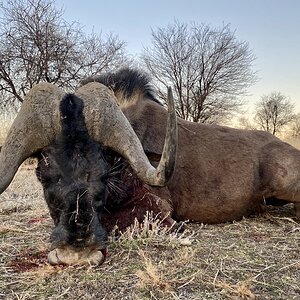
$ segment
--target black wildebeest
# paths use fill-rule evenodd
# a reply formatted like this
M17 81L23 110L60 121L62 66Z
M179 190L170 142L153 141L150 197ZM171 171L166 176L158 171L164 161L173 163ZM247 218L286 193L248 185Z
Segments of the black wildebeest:
M300 213L296 208L300 208L300 172L298 168L300 161L300 151L267 132L255 130L242 130L223 126L193 123L178 118L178 149L176 167L173 176L165 188L154 188L156 194L168 204L172 216L177 220L188 220L207 223L217 223L236 220L248 215L253 212L260 211L262 203L269 199L271 204L273 199L294 203L298 218ZM166 111L154 98L149 81L142 73L128 69L123 69L116 73L107 74L88 78L83 80L82 84L95 81L105 84L113 90L119 105L135 131L150 159L158 157L162 152L164 134ZM140 84L139 92L130 96L126 93L127 89L137 77L143 78L143 84Z
M36 156L40 157L37 174L43 186L46 200L55 224L51 237L52 241L52 249L48 257L50 262L54 264L65 263L69 264L82 263L91 263L96 264L102 262L105 249L106 233L101 224L101 213L107 198L110 172L111 167L107 159L113 151L126 160L140 180L155 186L162 186L166 184L173 172L175 163L177 139L176 119L174 108L170 110L164 153L160 162L156 168L150 164L137 137L129 123L117 105L116 101L108 88L98 83L90 83L78 89L75 95L69 94L65 95L62 90L50 84L42 83L32 89L27 95L20 112L16 118L9 132L0 154L0 193L8 186L21 162L29 156Z
M259 208L265 199L272 198L282 199L295 205L296 211L299 217L300 195L300 151L285 143L267 132L240 130L224 126L200 124L178 119L178 147L176 165L173 175L165 187L148 187L160 200L159 204L164 212L168 211L177 220L187 220L208 223L216 223L236 220L248 215ZM105 130L100 132L104 123L98 122L102 115L107 115L104 110L94 108L105 100L105 96L96 92L96 87L101 86L98 82L102 82L114 92L116 101L129 122L153 165L157 164L163 152L167 113L164 107L156 101L149 83L141 73L126 69L113 74L98 76L85 80L79 89L87 88L86 93L81 97L85 104L84 112L90 136L106 147L106 142L99 140L99 136L105 135ZM40 102L26 106L20 113L17 119L21 120L29 116L29 121L25 127L23 121L16 121L0 156L0 191L4 190L8 185L21 162L32 153L49 145L52 139L45 139L49 134L51 138L60 132L57 115L57 108L50 106L45 110ZM53 88L46 91L39 89L34 89L30 92L35 98L46 99L59 91ZM34 123L36 130L29 135L30 141L26 140L21 134L27 128L31 128ZM45 120L42 124L32 117L33 111L42 115ZM122 134L116 134L111 140L123 144ZM86 105L91 97L96 99L92 106ZM135 173L141 177L139 169L131 163ZM6 169L11 170L8 175L4 175ZM149 184L149 180L145 180L147 189ZM135 86L134 93L128 93ZM88 88L94 83L93 89ZM60 91L59 99L63 98ZM128 156L120 154L129 160ZM137 78L141 79L137 85ZM29 149L25 153L24 148ZM4 157L8 157L7 163Z

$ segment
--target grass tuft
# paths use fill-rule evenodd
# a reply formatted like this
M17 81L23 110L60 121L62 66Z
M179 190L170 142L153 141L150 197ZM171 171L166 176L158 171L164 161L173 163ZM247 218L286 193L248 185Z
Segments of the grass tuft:
M146 288L150 287L156 289L156 288L162 291L170 291L171 289L171 285L168 281L163 278L163 273L159 271L159 266L155 265L151 260L150 258L146 257L146 254L141 250L139 254L143 262L143 269L138 270L137 269L136 274L140 280L139 281L137 285L138 285L138 287L143 289Z

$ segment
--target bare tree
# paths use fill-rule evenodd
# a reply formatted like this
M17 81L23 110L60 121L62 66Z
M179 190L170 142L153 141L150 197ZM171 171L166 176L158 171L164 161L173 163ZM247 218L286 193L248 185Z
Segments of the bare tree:
M156 80L160 94L165 100L165 87L171 85L175 92L177 104L177 112L180 117L197 122L204 122L213 123L218 122L227 117L241 106L242 102L238 96L244 95L248 87L255 82L256 76L252 69L252 64L255 58L247 42L236 40L235 33L231 31L228 25L218 28L211 28L205 24L200 25L192 24L191 26L175 21L175 23L163 28L152 30L152 47L145 48L142 59L146 67Z
M299 113L295 115L295 119L293 121L291 125L291 131L292 137L299 138L300 136L300 113Z
M273 92L268 95L262 96L260 101L256 105L256 110L254 120L258 124L260 128L275 135L281 131L284 127L292 122L295 118L294 110L294 106L287 98L287 97L278 92Z
M63 18L63 11L56 8L54 0L8 0L6 4L2 3L0 7L2 14L0 21L0 91L5 93L10 102L16 100L22 102L24 96L33 85L41 81L45 81L62 86L71 88L75 86L79 79L88 75L92 75L119 65L125 60L124 42L119 40L117 36L109 34L105 40L98 34L85 35L77 23L67 23Z
M237 127L242 129L251 130L255 130L256 128L252 121L252 120L253 119L248 117L242 116L238 118L237 123Z

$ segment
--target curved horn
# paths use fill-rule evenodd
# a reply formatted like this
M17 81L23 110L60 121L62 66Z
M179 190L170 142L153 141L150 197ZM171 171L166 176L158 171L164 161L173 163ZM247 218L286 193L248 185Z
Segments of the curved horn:
M109 147L118 152L128 160L134 170L141 179L148 184L160 186L165 185L172 174L175 165L177 141L177 130L175 110L170 91L169 92L170 98L169 108L168 127L164 149L161 161L156 169L151 165L144 152L141 144L130 124L117 105L115 100L108 88L99 83L92 82L82 87L75 93L81 97L84 102L84 112L88 130L93 138L100 143ZM49 145L61 131L59 108L59 104L65 93L60 88L48 83L40 83L31 89L26 96L19 113L13 123L0 153L0 194L6 189L12 180L18 168L24 160L37 151Z
M168 105L168 117L167 124L165 141L161 159L159 164L156 170L157 173L165 173L165 180L168 181L171 177L175 168L176 157L177 151L178 137L177 122L175 106L171 87L168 87L168 99L167 97Z
M60 130L60 126L58 110L59 103L65 93L62 90L50 84L44 83L40 83L31 89L26 96L20 110L9 131L0 153L0 194L6 189L12 180L21 163L35 152L49 145L55 136Z
M171 89L168 89L169 110L166 135L165 144L160 162L157 168L153 167L145 154L141 143L129 122L117 105L116 101L112 101L113 97L107 88L104 89L102 84L95 82L91 82L79 88L76 93L84 102L84 113L87 126L90 134L95 140L119 153L128 160L131 166L141 180L150 185L157 186L161 186L165 185L172 175L175 165L177 145L177 125L175 109ZM99 102L103 103L99 107ZM110 112L113 111L114 115Z

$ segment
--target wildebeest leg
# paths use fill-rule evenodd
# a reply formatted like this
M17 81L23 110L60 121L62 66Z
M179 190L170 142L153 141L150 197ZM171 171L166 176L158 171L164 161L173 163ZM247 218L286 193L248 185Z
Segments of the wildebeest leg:
M293 203L294 205L295 214L298 220L300 220L300 194L299 192L295 193L293 192L289 192L291 193L287 193L283 194L286 195L286 203Z
M264 149L263 157L260 169L261 177L265 188L264 193L266 197L272 197L283 200L287 202L294 203L297 217L300 219L300 151L285 143L273 143Z
M277 189L275 197L280 199L282 200L286 200L286 202L293 203L296 215L296 216L300 221L300 186L299 188L300 180L300 173L299 175L299 179L297 180L288 176L288 178L282 179L281 185L278 185L278 189Z

